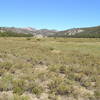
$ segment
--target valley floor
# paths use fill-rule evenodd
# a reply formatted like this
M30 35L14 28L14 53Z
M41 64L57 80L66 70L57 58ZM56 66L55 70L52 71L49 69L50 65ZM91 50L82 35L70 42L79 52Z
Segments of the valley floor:
M0 38L0 100L100 100L100 39L98 38L93 39L91 38L83 38L85 39L79 38L29 38L21 38L3 37L5 38Z

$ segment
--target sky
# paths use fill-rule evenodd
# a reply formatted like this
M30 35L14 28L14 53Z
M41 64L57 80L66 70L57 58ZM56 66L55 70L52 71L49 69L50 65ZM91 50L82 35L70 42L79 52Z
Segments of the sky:
M39 29L51 29L62 30L72 28L87 27L96 26L100 25L100 0L0 0L0 25L1 27L5 26L12 27L31 27Z

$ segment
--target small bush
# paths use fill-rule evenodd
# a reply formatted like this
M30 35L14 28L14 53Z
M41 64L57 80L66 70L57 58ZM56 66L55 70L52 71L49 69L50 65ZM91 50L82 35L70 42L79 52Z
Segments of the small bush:
M8 74L6 74L3 76L2 77L0 80L0 90L3 91L8 91L12 90L13 87L12 82L12 77L13 79L12 75L11 75L7 73Z
M62 84L61 84L58 86L56 91L58 95L69 95L67 94L71 93L71 86L64 83Z
M33 81L30 83L29 84L26 90L27 91L33 94L40 95L42 93L43 93L44 90L42 86L41 86L37 83L34 81Z
M28 96L25 96L21 95L21 96L17 94L14 94L14 100L30 100Z
M24 93L25 89L24 91L25 86L24 88L25 83L24 80L17 80L13 81L13 92L19 94L20 94Z
M32 88L32 93L38 95L39 95L43 92L43 88L40 86L36 86Z
M66 66L62 66L59 68L59 72L63 74L67 73L66 72Z
M41 41L41 38L38 38L35 40L40 41Z
M0 68L4 69L8 71L13 65L12 63L8 62L4 62L0 63Z
M71 85L70 84L66 82L67 81L61 78L56 77L55 79L51 81L48 85L49 88L51 93L54 93L58 95L66 95L70 93L71 91Z
M95 94L96 99L99 100L100 98L100 90L98 89L96 89Z
M20 95L24 93L24 92L23 88L19 87L15 87L13 90L13 92L19 94Z
M31 38L29 37L27 37L26 40L31 40Z
M55 65L53 66L51 66L47 69L49 69L49 71L55 72L59 72L59 67L61 66Z
M50 47L49 50L51 50L51 51L55 49L56 48Z

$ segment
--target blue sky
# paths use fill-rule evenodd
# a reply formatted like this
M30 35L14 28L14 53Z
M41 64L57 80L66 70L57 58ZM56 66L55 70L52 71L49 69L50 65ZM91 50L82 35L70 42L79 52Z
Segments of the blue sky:
M100 25L100 0L0 0L0 26L18 27L32 27L42 29L40 28L56 29L61 30L70 28L81 27L97 26Z

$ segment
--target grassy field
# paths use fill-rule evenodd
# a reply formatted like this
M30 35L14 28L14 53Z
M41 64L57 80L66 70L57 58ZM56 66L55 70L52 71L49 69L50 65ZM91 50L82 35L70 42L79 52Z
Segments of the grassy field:
M100 100L100 39L94 38L96 39L88 38L81 39L73 38L41 38L43 39L35 38L10 38L12 37L6 38L0 38L0 100Z

